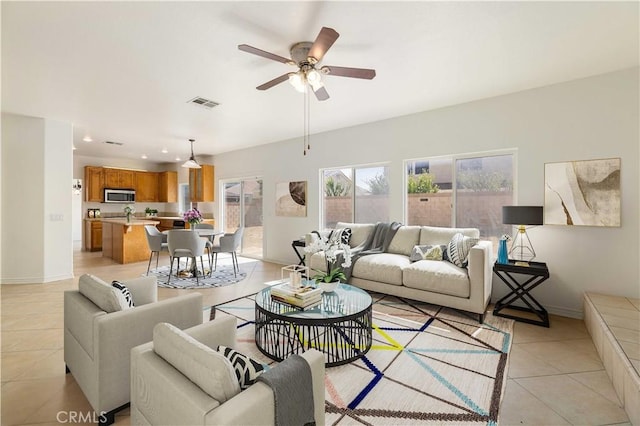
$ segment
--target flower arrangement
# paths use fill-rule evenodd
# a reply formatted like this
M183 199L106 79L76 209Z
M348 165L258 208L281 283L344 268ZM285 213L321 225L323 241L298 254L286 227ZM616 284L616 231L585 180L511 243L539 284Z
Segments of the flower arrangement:
M126 216L127 223L128 222L132 221L131 220L132 215L135 213L135 207L131 205L126 205L123 209Z
M327 237L320 236L304 249L305 252L311 254L322 251L324 252L326 262L327 266L326 271L314 270L318 273L312 277L314 280L326 282L334 282L339 280L346 281L346 277L342 268L351 266L352 255L350 246L341 242L340 238L334 239ZM338 266L335 265L340 250L342 251L343 263Z
M191 225L192 229L194 225L199 223L202 222L202 216L200 212L195 208L193 208L183 213L183 219Z

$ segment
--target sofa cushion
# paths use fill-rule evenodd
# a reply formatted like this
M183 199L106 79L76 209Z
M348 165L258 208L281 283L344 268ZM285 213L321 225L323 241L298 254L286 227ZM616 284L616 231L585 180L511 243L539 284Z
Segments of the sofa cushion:
M213 398L222 404L239 393L241 389L236 377L235 371L230 361L221 354L190 336L171 324L165 323L159 323L153 329L153 340L154 350L157 354Z
M83 274L79 280L79 292L102 310L108 313L119 311L124 308L121 304L117 294L117 290L101 279L91 274Z
M475 228L451 228L443 227L421 226L419 245L435 245L448 244L452 238L457 232L472 238L480 238L479 230Z
M443 256L447 246L445 245L415 245L409 259L413 262L421 260L434 260L439 261L443 260Z
M231 363L235 371L236 376L241 389L242 390L246 389L254 383L257 379L265 370L265 366L249 357L231 348L224 346L218 346L217 351L225 356Z
M468 256L471 249L479 240L475 238L464 236L460 233L456 233L447 246L446 255L447 260L459 267L467 267L468 261Z
M419 243L421 228L420 226L401 226L397 231L389 245L388 250L389 253L400 254L407 256L411 255L414 246Z
M403 269L411 263L408 256L388 253L381 253L379 254L373 254L360 257L354 264L352 272L352 276L359 278L396 285L402 285L403 278Z
M421 260L411 264L403 269L403 283L406 287L466 298L470 297L470 284L467 270L459 267L449 262L426 260Z
M351 237L349 243L350 247L356 247L365 242L370 233L374 230L375 224L367 224L353 223L339 222L336 224L336 228L350 228L352 232Z

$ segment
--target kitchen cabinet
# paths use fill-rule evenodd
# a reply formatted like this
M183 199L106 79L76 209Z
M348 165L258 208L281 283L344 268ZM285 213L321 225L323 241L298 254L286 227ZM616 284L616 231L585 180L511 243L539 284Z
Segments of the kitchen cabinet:
M158 172L153 172L135 171L135 178L136 202L154 202L158 201Z
M102 167L86 166L85 165L84 172L85 201L90 202L103 202L104 174L104 170Z
M107 188L133 189L135 186L135 171L122 169L104 168L104 187Z
M158 202L171 202L173 203L178 202L178 173L175 171L168 171L164 172L160 172L158 179Z
M193 202L210 202L214 201L214 165L201 165L201 169L189 169L189 182L190 200Z
M99 220L85 220L85 249L88 251L102 251L102 222Z

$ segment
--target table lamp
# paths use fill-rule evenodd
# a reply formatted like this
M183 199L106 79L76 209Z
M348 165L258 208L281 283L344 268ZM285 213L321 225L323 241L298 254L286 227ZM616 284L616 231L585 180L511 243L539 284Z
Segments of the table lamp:
M534 259L536 255L526 231L527 226L543 225L543 206L502 206L503 224L515 225L519 228L514 236L512 245L508 256L516 261L515 265L522 266L529 266L528 262Z

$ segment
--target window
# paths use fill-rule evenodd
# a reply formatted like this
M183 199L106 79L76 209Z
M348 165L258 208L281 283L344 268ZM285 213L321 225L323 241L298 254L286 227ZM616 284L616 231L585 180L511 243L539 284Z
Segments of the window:
M347 168L325 169L321 171L322 196L322 223L324 228L333 228L338 221L347 222L372 223L379 221L385 222L389 220L389 171L387 166L361 166Z
M514 200L514 154L510 153L483 156L479 155L443 157L406 161L407 224L451 227L469 227L478 228L482 238L492 240L496 249L501 234L510 233L510 226L502 224L502 215L501 210L503 205L512 205Z

